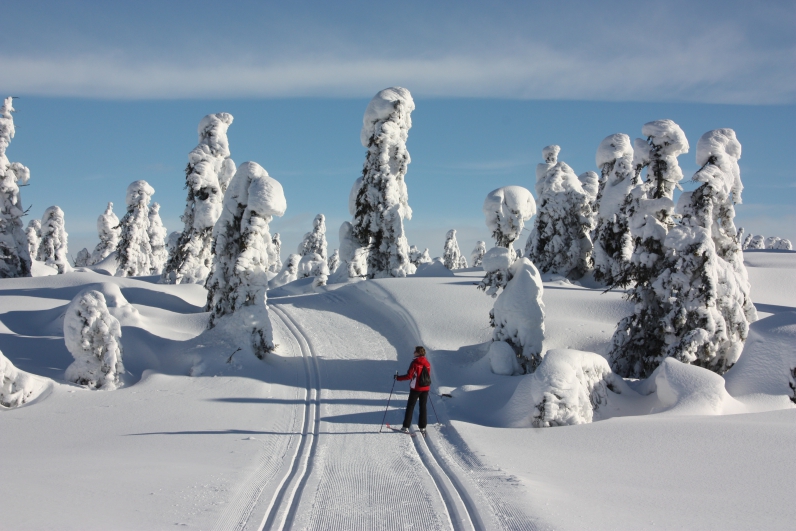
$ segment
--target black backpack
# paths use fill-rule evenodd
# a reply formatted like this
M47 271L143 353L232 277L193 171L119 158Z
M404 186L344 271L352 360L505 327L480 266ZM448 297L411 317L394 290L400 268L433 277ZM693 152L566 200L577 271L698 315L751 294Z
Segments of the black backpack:
M430 374L427 368L424 366L418 378L417 383L417 387L427 387L431 385L431 379Z

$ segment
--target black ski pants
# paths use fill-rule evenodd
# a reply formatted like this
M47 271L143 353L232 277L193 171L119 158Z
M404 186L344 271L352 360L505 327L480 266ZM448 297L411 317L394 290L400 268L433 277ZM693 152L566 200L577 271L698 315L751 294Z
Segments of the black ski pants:
M411 425L415 403L419 400L419 419L418 426L421 430L426 428L427 424L427 409L428 391L420 391L410 390L406 408L405 419L404 417L403 427L408 429Z

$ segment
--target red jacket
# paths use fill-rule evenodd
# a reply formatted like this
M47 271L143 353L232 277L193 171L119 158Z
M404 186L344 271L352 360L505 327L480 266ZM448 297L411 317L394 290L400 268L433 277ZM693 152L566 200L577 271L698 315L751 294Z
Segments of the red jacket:
M407 374L399 376L396 379L400 381L410 380L410 389L420 392L431 390L429 386L422 387L417 385L417 381L423 368L426 368L430 377L431 373L431 366L425 356L419 356L414 358L408 370Z

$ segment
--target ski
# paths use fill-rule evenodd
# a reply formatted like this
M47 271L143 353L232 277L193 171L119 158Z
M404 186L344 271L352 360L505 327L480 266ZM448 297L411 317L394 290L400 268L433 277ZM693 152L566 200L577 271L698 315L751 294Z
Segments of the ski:
M404 433L409 436L414 437L416 436L416 433L410 432L404 432L399 428L394 427L387 423L386 426L389 429L399 433Z

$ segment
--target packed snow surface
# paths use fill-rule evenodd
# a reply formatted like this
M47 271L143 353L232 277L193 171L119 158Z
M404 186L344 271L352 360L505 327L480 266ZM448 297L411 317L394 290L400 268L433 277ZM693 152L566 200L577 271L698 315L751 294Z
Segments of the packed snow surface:
M792 453L796 432L796 410L788 398L787 366L793 362L796 252L754 251L744 255L761 320L753 324L742 356L725 377L669 359L646 381L623 380L612 375L604 359L616 322L630 310L621 292L590 289L560 278L544 283L545 358L534 374L505 376L491 370L489 311L496 300L475 288L485 273L479 268L451 270L443 277L413 275L401 279L358 280L314 288L303 278L269 291L268 300L276 350L260 361L253 355L248 337L222 325L208 331L205 288L197 284L163 285L154 277L114 277L112 262L59 275L38 261L33 264L34 277L0 280L0 371L26 373L41 383L41 394L18 407L0 411L0 447L3 451L2 526L12 529L149 529L528 529L791 529L796 518L791 487L796 468ZM125 377L117 391L98 391L66 382L64 372L74 360L63 339L63 318L71 301L85 289L100 292L121 329ZM411 437L380 427L396 370L405 373L415 345L425 345L434 370L428 438ZM385 418L393 427L401 422L407 387L397 383ZM540 411L563 427L530 428Z

